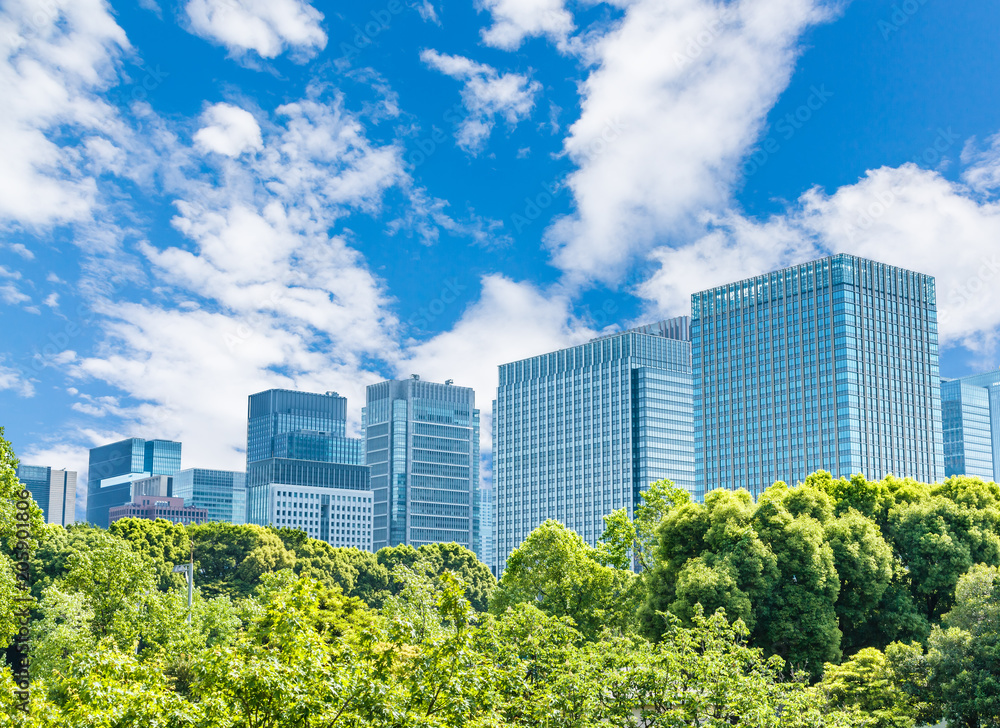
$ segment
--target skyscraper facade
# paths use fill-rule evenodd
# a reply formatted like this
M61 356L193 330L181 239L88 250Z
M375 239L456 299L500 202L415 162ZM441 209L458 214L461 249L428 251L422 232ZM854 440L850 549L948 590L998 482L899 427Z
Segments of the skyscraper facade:
M192 468L179 471L173 476L172 495L183 499L187 506L205 509L207 513L207 520L242 524L246 522L246 472Z
M147 440L140 438L130 438L122 441L91 449L89 459L87 502L87 521L94 525L106 528L108 524L108 509L131 502L133 498L132 481L139 477L158 475L172 475L181 469L181 443L167 440Z
M942 428L935 282L933 277L854 256L840 254L697 293L692 296L692 325L697 479L700 495L710 488L745 489L756 495L779 479L793 485L820 468L846 478L858 472L876 480L891 474L934 483L945 475Z
M75 505L77 472L45 466L18 465L16 474L21 483L31 492L33 498L42 510L46 523L67 526L75 522Z
M593 546L604 530L603 516L625 507L631 517L647 485L664 478L689 491L695 488L691 351L687 316L597 339L585 344L500 366L497 398L494 407L493 500L496 516L495 567L500 574L511 551L536 527L547 519L557 519L580 535Z
M480 507L479 498L480 414L475 405L475 392L470 388L422 381L415 377L408 380L381 382L368 387L364 420L367 462L371 470L375 509L373 532L373 548L406 544L418 547L426 543L455 542L479 554L482 549L479 534Z
M368 467L364 464L361 440L346 437L346 399L335 392L321 394L274 389L249 396L247 454L247 520L252 523L301 529L311 537L329 542L335 546L348 546L368 550L372 549L372 497Z
M1000 483L1000 370L942 382L942 409L946 476L959 475L970 475Z

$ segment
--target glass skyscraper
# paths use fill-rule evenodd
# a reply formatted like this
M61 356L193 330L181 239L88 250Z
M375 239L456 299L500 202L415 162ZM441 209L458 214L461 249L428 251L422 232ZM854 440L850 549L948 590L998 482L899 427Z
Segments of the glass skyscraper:
M364 421L368 463L370 467L375 508L373 548L406 544L418 547L426 543L455 542L480 555L479 508L480 411L475 407L475 392L470 388L422 381L415 377L408 380L382 382L368 386Z
M934 483L945 476L942 428L935 280L930 276L849 255L840 254L697 293L692 296L692 327L698 495L708 490L745 488L755 495L778 480L794 485L816 470L828 470L837 478L859 473L876 480L891 474Z
M311 537L339 546L371 550L372 497L368 467L364 464L362 441L346 436L346 399L335 392L321 394L275 389L250 395L248 406L247 466L247 520L252 523L301 529Z
M75 504L77 472L45 466L18 465L16 472L17 479L31 492L33 498L42 510L46 523L67 526L75 522Z
M91 449L89 459L87 502L87 522L107 529L109 508L126 504L132 501L133 494L132 481L139 478L157 475L172 475L181 469L181 443L167 440L145 440L141 438L130 438L122 441Z
M499 383L493 416L494 438L494 470L493 501L496 517L495 546L497 574L502 573L507 557L535 527L548 519L558 520L581 535L592 546L604 531L603 516L625 507L631 517L647 485L665 477L683 489L694 489L694 459L691 348L687 316L596 339L586 344L499 366Z
M183 498L185 505L207 510L207 520L242 524L246 522L246 474L242 472L208 469L192 468L179 471L173 476L172 497Z
M946 476L963 475L977 476L985 480L1000 482L1000 370L941 382Z

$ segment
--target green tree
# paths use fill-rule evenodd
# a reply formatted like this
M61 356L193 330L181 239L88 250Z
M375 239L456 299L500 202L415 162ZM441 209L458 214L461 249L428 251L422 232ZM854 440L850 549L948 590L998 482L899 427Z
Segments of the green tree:
M944 616L943 627L935 627L930 637L928 658L931 668L932 681L945 707L945 716L950 724L970 728L995 728L1000 725L1000 569L980 563L959 579L956 589L954 608Z
M498 582L488 567L480 561L473 552L456 543L434 543L422 545L418 550L419 558L414 565L415 569L422 570L438 579L447 571L459 578L464 585L465 597L476 611L485 611L488 607L490 597Z
M216 522L186 527L193 548L196 571L196 582L207 596L227 595L235 598L248 595L259 585L262 574L295 567L296 554L287 549L280 538L272 529L250 524L240 525Z
M17 460L9 442L4 437L4 429L0 426L0 650L10 645L14 636L21 628L18 613L23 605L19 600L30 595L27 591L29 575L19 565L28 565L28 560L44 534L44 520L40 509L16 476Z
M557 617L570 617L584 636L592 640L604 627L627 629L632 623L637 600L633 573L604 566L598 562L596 551L585 543L580 536L556 521L549 520L537 527L508 558L505 571L491 600L490 611L501 616L509 606L526 603L533 604L547 614Z
M923 701L926 696L925 676L916 678L909 667L922 660L922 648L917 644L908 645L893 643L884 653L875 648L864 648L840 665L827 664L822 682L818 687L832 707L855 711L864 719L870 728L908 728L936 721L939 717L931 706Z
M335 547L326 542L308 537L306 533L298 529L282 528L276 531L286 549L295 553L296 557L294 568L296 574L311 577L329 586L338 585L345 595L359 598L370 607L379 608L391 591L389 570L378 562L376 555L359 549Z
M850 654L865 646L877 646L871 641L874 636L869 626L895 574L892 548L884 539L876 523L852 508L838 518L829 520L825 525L825 537L832 550L835 568L840 581L840 590L835 606L840 628L843 634L843 648Z
M605 530L598 543L598 556L602 563L620 569L637 567L644 572L652 568L654 555L658 543L657 530L672 509L690 502L690 496L688 492L675 486L671 481L665 479L652 483L641 495L641 503L636 506L634 519L630 519L626 509L620 509L605 516Z
M190 555L190 539L185 527L162 518L154 520L133 518L127 518L116 521L109 526L108 533L121 538L127 542L134 551L147 559L155 573L158 588L165 591L186 584L185 579L182 575L173 573L172 569L175 564L188 562Z

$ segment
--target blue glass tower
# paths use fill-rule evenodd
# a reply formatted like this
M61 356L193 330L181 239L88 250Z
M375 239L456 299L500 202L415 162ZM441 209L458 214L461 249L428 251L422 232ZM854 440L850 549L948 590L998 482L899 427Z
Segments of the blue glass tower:
M794 485L816 470L828 470L838 477L861 473L876 480L891 474L932 483L945 476L942 428L935 282L931 276L848 255L841 254L693 294L692 299L692 332L695 387L696 458L699 495L714 488L746 488L756 495L778 480Z
M946 475L969 475L1000 482L1000 370L942 382L942 408Z
M108 523L108 511L111 507L125 505L133 500L132 480L155 475L171 476L181 469L181 443L167 440L145 440L141 438L130 438L122 441L91 449L89 456L87 502L87 522L107 529Z
M688 490L694 489L694 459L691 348L687 316L597 339L586 344L500 366L497 398L494 407L494 469L493 502L496 515L495 548L497 573L501 573L508 556L532 530L547 519L556 519L581 535L589 543L594 545L604 530L603 516L623 507L632 515L641 493L651 483L665 478Z
M185 506L207 509L207 520L242 524L246 522L246 474L242 472L193 468L179 471L173 476L172 493L173 497L183 498Z
M422 381L415 377L409 380L381 382L368 387L364 421L368 463L371 469L375 508L373 549L407 543L417 548L423 544L455 542L481 555L479 472L479 410L475 408L475 392L470 388Z
M372 500L369 469L364 463L361 440L346 437L346 399L335 392L321 394L275 389L250 395L248 406L247 466L247 520L252 523L301 529L310 536L338 546L371 549Z

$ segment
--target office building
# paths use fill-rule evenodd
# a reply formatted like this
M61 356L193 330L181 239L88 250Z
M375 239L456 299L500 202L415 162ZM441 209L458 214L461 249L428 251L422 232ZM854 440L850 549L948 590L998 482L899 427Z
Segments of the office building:
M183 499L188 506L206 509L208 521L215 521L242 524L246 522L246 472L192 468L179 471L173 476L172 495Z
M486 486L481 489L480 531L481 547L479 553L480 560L494 571L494 576L498 576L495 572L495 518L494 496L492 486Z
M656 480L669 479L682 489L694 489L694 459L691 351L688 317L681 317L596 339L588 343L500 366L497 398L494 407L493 496L496 516L495 567L501 574L508 556L536 526L548 519L559 520L594 546L604 530L603 516L624 507L631 517L643 491Z
M75 522L75 505L77 472L45 466L18 465L16 474L23 486L31 492L32 497L42 510L46 523L67 526Z
M313 538L323 540L335 546L372 550L372 497L368 467L364 464L361 440L346 437L346 399L335 392L321 394L280 390L269 390L249 396L247 455L247 520L252 523L300 529Z
M481 547L479 535L479 498L480 414L475 405L475 393L471 388L454 386L450 380L443 384L424 381L415 376L409 380L381 382L368 387L364 421L367 461L371 469L375 511L373 530L373 548L406 544L418 547L426 543L455 542L479 554Z
M194 525L204 523L209 519L207 509L190 506L186 506L182 498L162 496L147 495L138 497L135 501L123 505L111 507L108 512L109 524L124 518L135 518L148 520L165 519L175 524L186 525Z
M181 443L167 440L145 440L141 438L130 438L122 441L91 449L89 460L87 501L87 521L94 525L106 528L109 524L108 513L110 508L132 502L134 494L131 481L157 475L172 475L181 469Z
M976 476L988 481L1000 482L1000 370L953 380L943 380L941 386L944 441L945 476L962 475Z
M944 470L935 280L930 276L849 255L836 255L697 293L692 296L692 328L698 490L747 488L754 496L778 480L793 485L821 468L843 478L859 472L874 480L891 474L933 483L944 478Z

